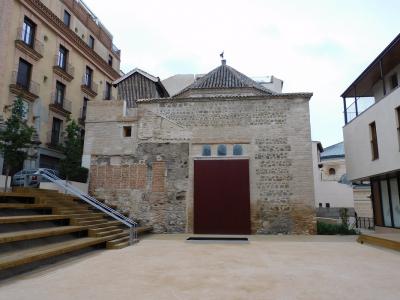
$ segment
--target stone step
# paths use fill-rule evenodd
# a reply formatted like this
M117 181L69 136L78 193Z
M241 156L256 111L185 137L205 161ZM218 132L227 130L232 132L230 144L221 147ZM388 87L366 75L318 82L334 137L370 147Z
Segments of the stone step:
M72 215L70 215L72 220L78 222L83 221L100 220L104 220L104 216L102 215L95 215L97 214L92 215L88 214L89 215L84 216L72 217Z
M48 205L44 204L35 204L17 203L0 203L0 209L33 209L31 210L38 209L51 209L52 207Z
M26 250L22 250L16 251L10 254L0 255L0 270L15 267L48 258L60 255L78 250L99 244L106 242L107 238L84 237L86 238L79 238L72 240L64 242L50 244L44 246L36 247Z
M80 221L76 221L72 220L71 223L71 225L85 226L89 225L93 225L100 224L104 223L105 220L103 219L99 219L101 220L96 220Z
M116 229L113 229L105 231L94 233L93 232L93 236L91 232L89 232L89 236L102 237L109 236L115 234L122 233L123 231L123 230L119 228L114 228Z
M95 234L119 228L119 226L112 225L114 226L108 226L93 228L89 229L89 235L91 235L95 236Z
M107 242L107 249L108 247L109 246L113 246L120 243L125 242L129 242L129 234L127 234L127 235L117 239L112 240Z
M400 251L400 233L388 234L365 233L360 235L357 239L358 242L362 244L366 243L386 248L395 250Z
M61 227L50 228L38 229L34 229L14 232L2 233L0 235L0 244L8 243L13 242L25 240L29 240L34 239L46 237L61 235L87 230L87 228L82 226L59 226Z
M69 219L69 216L65 215L27 215L25 216L12 216L0 217L0 224L23 223L26 222L47 221Z
M112 249L116 250L117 249L121 249L129 246L130 245L129 243L129 239L126 241L125 241L115 244L109 244L109 242L106 243L106 248L112 250Z

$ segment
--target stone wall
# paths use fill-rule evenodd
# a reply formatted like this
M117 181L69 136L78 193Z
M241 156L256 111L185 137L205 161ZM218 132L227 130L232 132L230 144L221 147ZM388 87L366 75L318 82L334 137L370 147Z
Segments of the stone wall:
M201 153L201 144L227 144L230 150L233 144L243 144L245 151L243 157L250 160L250 196L252 233L279 234L315 234L315 218L310 126L309 116L308 97L271 97L258 97L203 99L187 99L140 102L133 113L138 117L133 121L134 135L130 144L124 143L121 135L109 136L107 148L122 161L115 163L123 168L108 174L122 179L126 157L138 164L143 163L147 166L146 187L142 189L134 186L125 189L126 183L121 183L119 187L106 188L99 186L95 188L96 195L118 203L143 223L155 226L157 232L193 232L193 162ZM89 129L85 142L85 155L91 155L92 167L97 164L96 171L102 163L102 156L93 154L104 152L96 146L98 133L94 135ZM96 127L96 132L101 132L102 122L98 119L86 128ZM117 133L121 121L116 120L103 125L113 127ZM103 115L96 105L95 110L89 109L89 114L98 118ZM123 174L131 174L129 170Z
M90 171L90 191L97 197L105 200L109 204L115 205L123 212L143 225L152 225L155 232L185 232L186 224L186 200L188 165L188 144L143 143L137 146L137 155L117 156L92 156Z

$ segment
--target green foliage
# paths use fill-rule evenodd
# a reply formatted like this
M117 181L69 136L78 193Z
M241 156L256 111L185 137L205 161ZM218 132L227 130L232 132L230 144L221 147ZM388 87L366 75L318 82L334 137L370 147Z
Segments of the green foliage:
M87 178L88 170L85 168L81 167L81 162L83 150L83 142L80 131L80 128L74 119L69 119L65 131L64 144L60 146L65 158L60 161L60 173L61 177L74 181L86 182Z
M341 208L339 211L342 224L342 226L343 226L348 229L349 225L349 220L348 209L346 208Z
M5 128L0 131L0 151L3 155L6 167L7 177L11 169L15 168L22 164L27 157L27 151L33 145L32 138L35 129L27 125L23 115L25 114L23 102L20 96L13 102L11 115L5 123Z
M319 221L317 221L317 234L324 235L338 235L336 234L345 235L354 235L358 233L353 229L349 229L347 224L347 226L343 224L331 224Z

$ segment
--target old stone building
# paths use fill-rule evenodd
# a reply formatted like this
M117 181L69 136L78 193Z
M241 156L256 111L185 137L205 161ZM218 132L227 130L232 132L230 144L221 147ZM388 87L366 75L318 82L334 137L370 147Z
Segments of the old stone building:
M88 108L83 164L90 168L90 190L95 196L106 200L142 223L153 225L156 232L186 232L228 234L277 233L311 234L315 232L315 220L313 178L309 109L310 93L279 93L273 92L232 68L223 60L221 65L196 81L172 97L139 99L128 103L122 101L90 102Z

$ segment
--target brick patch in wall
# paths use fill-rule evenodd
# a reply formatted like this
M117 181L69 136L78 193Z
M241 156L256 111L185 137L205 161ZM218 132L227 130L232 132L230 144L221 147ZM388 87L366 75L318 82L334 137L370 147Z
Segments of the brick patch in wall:
M152 179L152 192L164 192L165 190L165 163L164 161L156 161L158 162L153 162Z
M92 165L90 168L90 191L94 191L99 188L114 189L135 189L144 190L146 186L147 176L147 166L144 164L134 164L130 165L124 165L120 166L108 165Z

